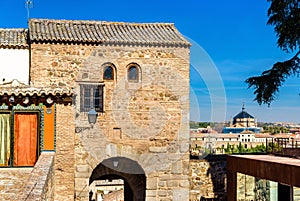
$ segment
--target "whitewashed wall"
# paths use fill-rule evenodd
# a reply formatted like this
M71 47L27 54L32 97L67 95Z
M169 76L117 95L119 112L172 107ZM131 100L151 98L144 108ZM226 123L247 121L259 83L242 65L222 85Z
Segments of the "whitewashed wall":
M29 50L27 49L4 49L0 48L0 82L1 84L4 78L6 83L7 82L14 80L12 79L16 79L21 82L27 84L29 84Z

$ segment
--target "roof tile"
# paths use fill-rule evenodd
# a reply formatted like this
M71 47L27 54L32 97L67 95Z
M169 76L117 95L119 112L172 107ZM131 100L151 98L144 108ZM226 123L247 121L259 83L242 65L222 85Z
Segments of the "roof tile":
M10 82L0 84L0 96L9 95L14 95L19 96L17 95L27 96L25 95L31 96L35 94L39 96L44 95L42 94L48 95L52 94L53 95L58 95L56 94L62 95L66 95L70 96L74 94L73 91L73 89L68 87L48 87L36 88L32 86L27 85L15 79Z
M190 46L190 44L179 32L175 27L174 24L168 23L136 23L114 22L79 20L61 20L39 19L31 19L29 22L29 33L31 41L38 42L63 42L86 43L99 43L115 44L117 43L135 45L149 45L172 46Z
M25 29L8 29L0 28L0 47L11 48L24 48L28 47L27 40L27 30Z

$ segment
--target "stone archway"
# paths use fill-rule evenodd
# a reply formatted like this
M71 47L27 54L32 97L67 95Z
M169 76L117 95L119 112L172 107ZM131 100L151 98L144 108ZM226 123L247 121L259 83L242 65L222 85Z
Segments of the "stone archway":
M93 171L91 175L89 181L90 186L93 181L97 180L114 179L122 179L124 182L124 201L145 201L146 189L146 177L143 169L137 162L127 158L123 157L115 157L103 160Z

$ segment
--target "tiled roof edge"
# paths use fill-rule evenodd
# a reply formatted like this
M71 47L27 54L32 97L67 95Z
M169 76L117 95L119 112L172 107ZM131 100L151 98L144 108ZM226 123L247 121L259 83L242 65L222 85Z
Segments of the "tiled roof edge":
M26 49L29 47L28 42L28 29L24 28L0 28L0 48L11 49ZM9 35L13 34L14 35L8 38L7 38L9 33ZM24 36L21 38L19 38L21 34L22 35ZM1 37L2 35L2 39Z
M174 27L174 23L156 22L129 22L109 21L91 20L81 20L73 19L75 20L60 19L56 19L38 18L32 18L28 21L31 22L35 21L38 22L44 21L53 22L58 22L78 24L83 24L81 23L88 24L93 24L97 23L98 24L112 24L129 25L150 25L152 24L157 25L173 25Z
M59 43L63 44L67 43L68 44L84 44L99 45L118 46L144 46L163 47L190 47L191 45L192 44L180 43L175 43L177 44L172 43L164 42L166 43L162 43L156 42L158 43L153 42L149 43L145 42L130 42L126 41L122 42L113 42L101 41L97 42L89 41L85 41L67 40L38 40L34 39L30 41L32 42L30 43L35 43L40 44L38 43L55 44Z
M118 45L130 45L137 46L141 45L146 46L165 46L190 47L191 45L189 41L178 31L173 23L161 23L157 22L153 23L115 22L88 20L70 20L38 19L34 18L29 20L29 29L30 41L33 43L76 43ZM86 25L93 25L95 26L86 27ZM138 29L134 29L134 27L141 27ZM133 34L128 36L128 32ZM128 30L129 27L134 30ZM51 27L47 25L52 24ZM124 29L127 29L124 33Z

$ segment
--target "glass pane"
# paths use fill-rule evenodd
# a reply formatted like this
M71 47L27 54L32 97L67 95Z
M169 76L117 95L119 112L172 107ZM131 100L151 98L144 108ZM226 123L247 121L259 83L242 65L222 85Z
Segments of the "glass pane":
M39 116L35 113L19 113L14 116L15 120L14 129L14 166L34 166L35 163L37 159L37 149L38 137L37 139L38 133L38 120L37 116Z
M108 80L112 80L113 78L113 68L109 66L107 67L105 67L103 78L104 79Z
M91 100L90 102L91 96L91 87L87 86L84 86L84 108L87 112L91 107Z
M130 67L128 71L128 79L130 80L137 81L138 79L138 71L136 67Z
M103 110L103 100L102 102L103 98L102 100L103 96L103 86L97 86L97 88L95 88L94 99L94 106L96 111L98 112L102 112Z
M94 106L95 108L99 108L100 103L99 100L99 88L95 88L94 99Z
M0 114L0 153L0 166L7 166L9 165L10 153L10 114Z

